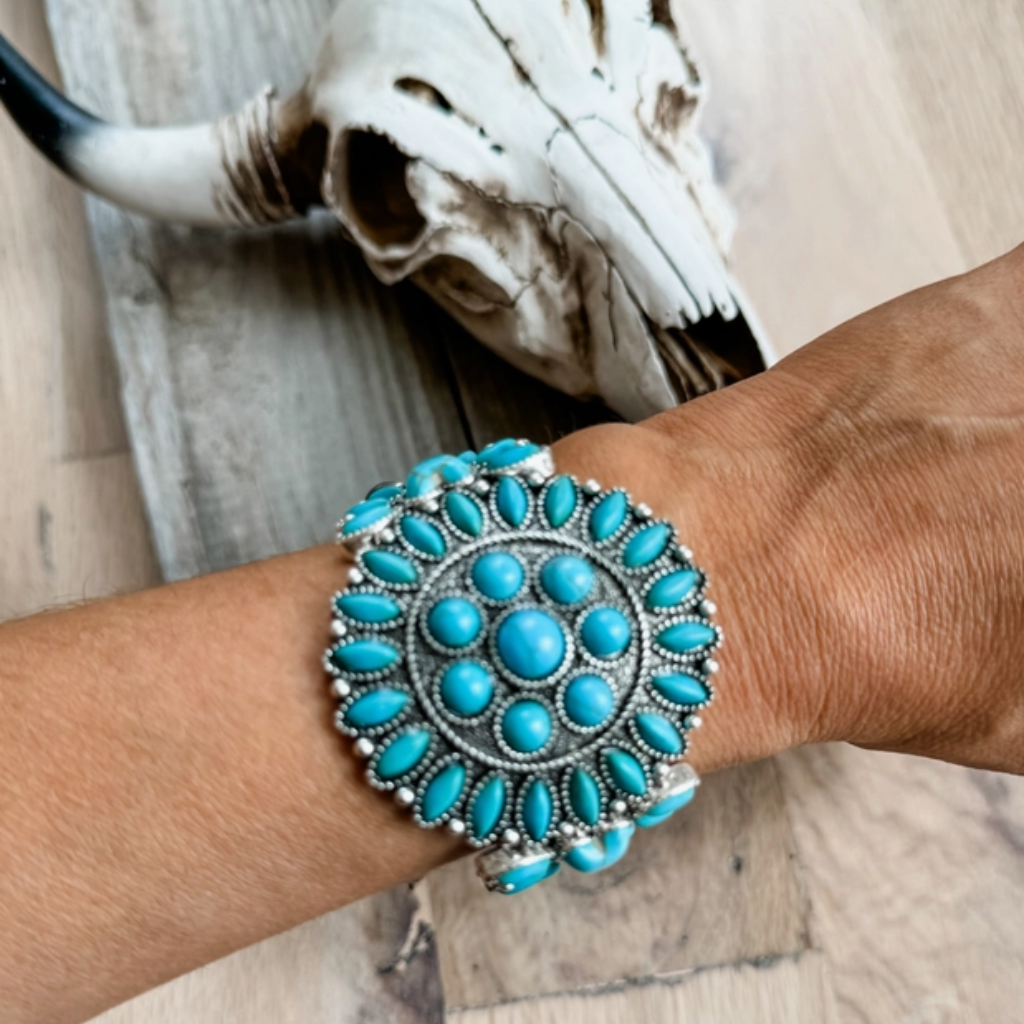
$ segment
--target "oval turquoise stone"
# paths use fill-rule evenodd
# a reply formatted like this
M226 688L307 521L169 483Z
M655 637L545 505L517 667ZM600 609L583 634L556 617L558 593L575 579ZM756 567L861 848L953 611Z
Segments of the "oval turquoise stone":
M518 593L523 583L525 574L522 565L518 559L508 553L497 551L482 555L474 563L471 573L472 581L482 594L491 599L500 601L509 600Z
M561 866L559 861L552 859L540 861L514 868L500 875L498 879L503 888L503 894L512 895L519 893L557 874Z
M569 786L569 798L571 806L578 817L586 824L593 825L599 820L601 811L601 793L597 782L584 770L577 767L572 770Z
M383 751L376 764L376 771L381 779L390 780L400 777L413 770L424 757L430 745L431 737L427 730L417 730L400 735L392 740Z
M652 685L655 690L669 701L682 705L691 705L702 704L708 699L709 693L704 683L692 676L684 673L657 675L652 678Z
M595 840L572 847L563 859L574 869L582 873L593 873L603 869L605 860L604 850Z
M647 786L646 776L640 763L634 756L623 750L613 749L606 752L605 761L609 776L616 788L635 796L641 796L646 792Z
M523 799L521 811L524 825L527 833L534 841L541 841L549 831L553 817L554 803L551 792L547 784L540 780L534 780L529 784Z
M465 783L466 771L463 765L455 763L448 766L438 773L426 787L421 806L421 814L424 821L432 822L441 817L455 805L462 793Z
M452 491L445 496L445 508L448 515L455 527L467 535L475 537L479 536L483 527L483 514L478 502L458 491Z
M620 528L625 520L628 508L628 502L626 496L623 492L616 491L605 496L593 509L590 515L589 528L592 539L596 542L606 540Z
M401 610L397 602L385 595L369 593L348 593L337 598L335 602L336 610L349 618L359 622L378 624L392 621L398 617Z
M502 817L506 799L506 786L502 777L494 776L487 782L474 799L470 812L470 827L472 835L479 840L483 840L494 831Z
M484 459L494 456L499 452L517 445L517 440L513 438L504 438L490 443L484 446L477 456L477 461L482 463Z
M525 519L529 505L528 495L522 484L516 479L512 477L503 477L498 484L496 495L496 506L499 514L510 526L519 527Z
M594 584L594 571L592 566L586 559L571 555L562 555L550 559L541 569L540 582L545 593L554 601L560 604L571 605L584 600L590 593Z
M648 591L645 599L647 607L651 609L673 607L680 604L692 594L699 581L698 574L692 570L681 570L671 573L657 580Z
M417 550L431 557L440 558L446 552L446 544L443 534L432 524L419 516L405 515L400 522L400 528L403 536L409 544Z
M616 828L605 834L604 841L605 855L602 870L612 866L622 858L628 850L632 839L635 833L635 825L631 823Z
M381 509L389 509L390 503L385 497L371 497L360 502L348 509L346 516L358 516L365 512Z
M367 495L367 500L380 499L389 500L402 494L404 489L401 484L393 483L383 483L373 488Z
M613 658L622 653L631 641L631 628L628 620L619 609L608 607L599 607L587 614L581 627L580 638L587 651L598 658Z
M368 527L390 515L390 506L385 500L378 505L374 502L365 502L360 504L374 506L355 513L351 519L344 523L341 531L343 536L348 536Z
M673 653L685 653L696 650L713 642L717 639L717 634L711 626L699 621L683 621L670 626L658 634L657 639L658 643Z
M657 559L665 550L672 536L671 528L667 524L657 523L646 527L632 536L623 551L623 563L628 568L639 568L648 565Z
M335 664L343 670L353 672L375 672L384 670L399 659L399 651L391 645L375 638L369 638L350 642L335 648L332 657Z
M503 738L510 748L520 753L533 753L543 748L550 739L552 731L551 717L546 707L538 701L527 699L516 702L509 706L504 713L501 726Z
M427 618L427 627L432 637L439 643L452 648L462 648L473 642L479 634L482 624L480 612L472 602L460 597L449 597L438 602L431 608Z
M408 702L408 694L400 690L388 689L380 689L365 694L357 699L346 712L345 719L348 724L356 728L369 728L382 725L396 717L404 708Z
M478 458L478 462L491 469L500 469L509 467L541 451L538 445L531 443L520 444L513 440L508 439L483 449Z
M640 827L647 828L660 824L669 818L676 811L690 802L695 794L695 788L691 788L673 797L668 798L652 807L646 814L636 820L636 824Z
M405 489L407 497L414 499L435 492L441 485L456 483L466 477L470 471L469 465L460 457L444 454L428 459L414 467L407 479Z
M635 721L636 727L640 736L650 747L666 755L679 755L683 749L683 741L678 731L672 723L660 715L648 712L637 714Z
M539 680L551 674L562 664L566 649L566 639L561 627L551 615L536 609L523 609L514 612L502 621L498 628L495 642L498 654L505 666L515 675L528 680Z
M411 560L394 552L377 550L364 552L363 563L371 574L384 582L398 584L415 584L418 579L418 572Z
M462 661L449 666L443 674L439 690L441 701L448 710L463 717L473 717L482 713L489 705L494 695L494 684L490 674L483 665L472 661Z
M559 476L549 487L545 495L544 504L544 510L548 523L554 528L559 528L567 522L575 510L577 503L577 491L572 479L567 476Z
M607 681L596 675L588 674L576 677L567 686L564 695L564 707L567 717L576 724L583 727L596 727L608 718L614 705L614 693Z

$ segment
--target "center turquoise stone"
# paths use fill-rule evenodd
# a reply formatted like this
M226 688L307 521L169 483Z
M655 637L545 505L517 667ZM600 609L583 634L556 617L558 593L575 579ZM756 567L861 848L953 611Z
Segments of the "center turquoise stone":
M554 673L562 664L566 651L566 638L561 626L551 615L536 609L523 609L510 614L499 626L496 637L496 650L503 664L515 675L527 680L540 680Z

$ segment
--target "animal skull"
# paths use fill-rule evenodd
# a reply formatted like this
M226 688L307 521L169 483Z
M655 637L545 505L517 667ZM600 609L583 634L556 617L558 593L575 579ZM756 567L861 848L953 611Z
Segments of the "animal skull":
M488 346L517 366L575 397L599 397L626 419L639 419L763 368L771 355L724 264L732 226L730 211L713 181L707 150L696 133L705 88L665 0L340 0L306 84L283 102L269 92L215 125L167 129L128 129L99 122L56 94L0 38L0 96L29 135L78 182L117 203L153 217L203 224L264 223L292 218L321 203L332 209L383 282L412 278Z

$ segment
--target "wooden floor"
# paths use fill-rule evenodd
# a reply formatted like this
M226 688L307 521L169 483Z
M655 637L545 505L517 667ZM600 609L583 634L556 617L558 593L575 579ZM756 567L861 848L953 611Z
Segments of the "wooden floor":
M668 835L645 837L636 862L712 899L683 901L676 889L629 919L579 918L575 934L539 919L525 950L500 922L489 931L456 866L430 882L410 905L434 927L448 1020L470 1024L661 1022L820 1024L1021 1024L1024 1020L1024 781L921 761L833 747L797 752L710 784L706 810ZM781 349L789 350L849 315L919 284L972 267L1024 239L1024 6L1013 0L683 0L677 6L694 33L715 87L707 128L724 182L740 213L735 269ZM116 373L81 199L35 157L6 121L0 123L0 617L158 582L159 574L119 407ZM389 1016L358 1016L373 975L401 976L401 963L351 946L379 914L380 904L338 912L182 979L105 1015L105 1024L313 1024L437 1020L411 977L395 982L406 997ZM49 73L56 73L41 4L0 0L0 28ZM722 829L737 820L756 823L722 839Z

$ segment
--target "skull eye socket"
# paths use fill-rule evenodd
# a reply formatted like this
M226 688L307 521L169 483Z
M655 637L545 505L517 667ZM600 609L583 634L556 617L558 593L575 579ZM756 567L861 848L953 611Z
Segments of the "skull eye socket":
M441 296L456 306L470 313L481 314L490 312L496 308L512 306L511 299L500 286L488 278L469 262L458 257L449 255L439 255L427 262L417 274L417 281L434 295Z
M374 132L358 130L347 135L345 161L348 198L350 209L360 231L370 242L380 247L412 244L427 224L409 191L406 180L406 172L410 159L387 137Z

